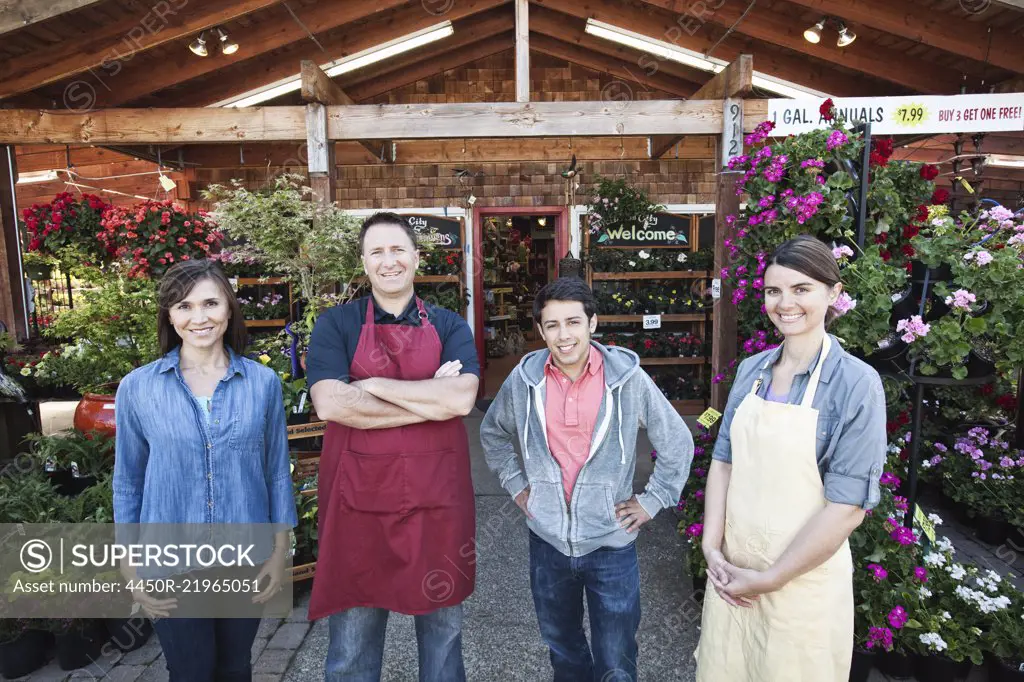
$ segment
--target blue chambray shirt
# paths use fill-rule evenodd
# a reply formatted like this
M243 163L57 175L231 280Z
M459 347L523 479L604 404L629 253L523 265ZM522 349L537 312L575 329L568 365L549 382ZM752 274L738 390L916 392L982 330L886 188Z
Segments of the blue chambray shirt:
M887 444L885 396L880 378L876 370L844 350L835 336L831 336L832 346L822 368L819 385L811 406L819 411L816 439L817 464L823 481L825 498L832 502L852 505L867 509L875 507L880 500L879 481L886 460ZM771 382L771 368L779 358L781 348L774 348L744 359L738 366L736 378L731 389L712 457L727 463L731 462L730 428L733 416L740 403L750 392L756 379L760 377L763 382L757 394L764 399ZM787 403L800 404L812 372L820 358L820 351L807 370L794 376ZM762 369L767 360L768 368Z
M179 366L179 349L174 349L163 357L131 372L120 382L115 401L116 432L113 489L114 518L117 524L157 523L164 524L232 523L297 525L281 385L276 372L229 349L229 369L214 390L209 420L184 381Z

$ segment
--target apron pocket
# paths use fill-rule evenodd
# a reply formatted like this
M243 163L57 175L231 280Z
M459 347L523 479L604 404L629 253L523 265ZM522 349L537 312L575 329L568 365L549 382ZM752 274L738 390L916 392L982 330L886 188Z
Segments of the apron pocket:
M404 464L405 492L402 511L456 507L456 501L463 496L456 475L456 458L462 456L453 449L403 455Z
M346 505L357 511L379 513L397 513L402 506L405 488L405 464L403 455L363 454L349 451L342 454L339 468L338 485L339 494Z

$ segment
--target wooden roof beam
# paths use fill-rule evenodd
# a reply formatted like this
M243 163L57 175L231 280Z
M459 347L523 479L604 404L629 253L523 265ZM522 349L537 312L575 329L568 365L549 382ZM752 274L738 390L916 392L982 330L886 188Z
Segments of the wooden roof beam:
M557 11L584 19L592 18L627 29L648 37L702 53L714 48L714 56L724 60L734 61L740 54L753 54L762 72L837 96L869 96L883 94L898 94L893 92L880 92L877 84L836 73L828 64L769 49L767 45L742 39L734 35L729 36L719 42L717 34L707 30L696 31L691 34L683 29L689 17L678 13L672 14L652 8L646 12L639 12L633 6L614 0L588 0L585 4L574 0L534 0L534 4L539 4ZM652 59L660 65L668 62Z
M741 55L723 70L715 75L693 95L693 99L713 99L744 98L749 96L753 88L753 57L749 55ZM659 158L673 147L681 140L683 136L669 135L651 137L651 158Z
M528 102L530 98L530 61L529 52L530 48L529 33L529 5L528 0L514 0L515 6L515 102Z
M190 35L275 4L282 0L206 0L202 3L183 5L177 9L170 3L157 3L151 8L145 5L145 14L113 23L88 38L85 42L69 41L53 50L40 50L7 60L0 67L0 98L4 98L95 69L101 73L95 76L105 87L117 90L120 86L117 77L128 59L137 53ZM217 58L196 59L200 61L219 62Z
M886 0L789 0L794 3L827 15L839 17L850 23L862 25L978 61L1024 74L1024 55L1019 48L1019 39L1003 27L991 27L966 20L967 13L962 10L960 15L935 12L914 11L911 6Z
M0 3L0 35L79 9L84 8L103 0L8 0Z
M628 83L635 83L645 87L665 92L683 98L689 97L695 89L691 84L671 78L663 74L646 75L643 71L628 63L596 52L540 34L534 34L532 43L533 49L538 52L574 63L596 71L609 74L619 80L621 88L609 89L607 84L602 94L608 98L612 107L621 110L627 110L636 97Z
M794 13L780 4L770 9L753 6L744 9L740 3L721 2L713 10L702 4L701 14L691 14L689 9L682 16L684 21L698 24L710 22L728 29L734 27L736 31L756 39L781 46L921 92L931 94L953 94L959 92L960 80L957 74L897 51L861 40L842 48L823 43L813 44L804 39L803 32L806 27L793 22ZM641 0L646 4L678 14L677 0Z
M353 105L357 103L337 85L315 62L304 59L301 63L301 98L308 103L317 103L323 105ZM366 141L360 140L359 144L372 154L375 154L380 161L393 162L393 147L390 140Z

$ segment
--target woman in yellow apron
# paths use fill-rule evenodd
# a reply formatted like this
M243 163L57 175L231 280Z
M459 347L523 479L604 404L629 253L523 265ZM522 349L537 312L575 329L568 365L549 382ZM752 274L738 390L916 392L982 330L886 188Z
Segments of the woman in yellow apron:
M852 654L854 609L851 556L847 538L879 499L878 483L886 453L885 400L878 372L844 351L836 338L826 333L826 326L850 301L842 292L839 267L828 246L813 237L800 236L779 246L764 272L765 311L785 339L782 345L744 360L738 368L715 447L706 490L703 548L709 566L700 640L697 651L698 682L847 682Z

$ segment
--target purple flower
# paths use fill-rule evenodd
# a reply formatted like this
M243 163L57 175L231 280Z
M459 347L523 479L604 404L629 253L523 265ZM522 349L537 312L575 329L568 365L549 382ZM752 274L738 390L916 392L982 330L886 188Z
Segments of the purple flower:
M686 528L686 534L691 538L697 538L702 536L703 530L703 523L695 523Z
M928 580L928 574L927 569L921 566L919 566L914 568L914 576L919 582L926 583Z
M825 147L830 151L848 142L848 138L842 131L834 130L829 136Z
M899 486L901 482L899 478L889 471L882 472L880 479L880 483L885 486L895 488Z
M891 651L893 644L893 633L889 628L883 627L872 627L869 628L868 638L865 645L867 649L871 649L877 644L887 651Z
M910 529L903 526L899 526L890 532L890 537L902 546L915 545L916 539L914 532Z
M888 572L885 568L878 564L868 564L867 568L872 574L875 581L880 582L888 577Z
M910 318L899 320L897 324L897 332L905 332L900 338L907 343L911 343L918 338L924 338L930 332L930 324L924 323L920 315L915 315Z
M969 311L972 304L976 302L976 295L964 289L959 289L950 296L947 296L944 301L946 305L951 307Z
M891 610L887 617L889 624L896 629L901 629L909 619L905 608L901 606L897 606Z
M835 259L840 260L845 257L850 257L854 256L854 252L849 246L845 245L841 245L832 249L832 254Z
M856 307L857 301L850 296L847 292L842 291L832 307L839 317L845 314Z
M894 498L894 504L895 508L899 510L904 512L908 511L908 501L906 497L895 495Z
M937 442L933 444L933 448L937 451L945 453L946 452L948 452L948 448L942 443Z

